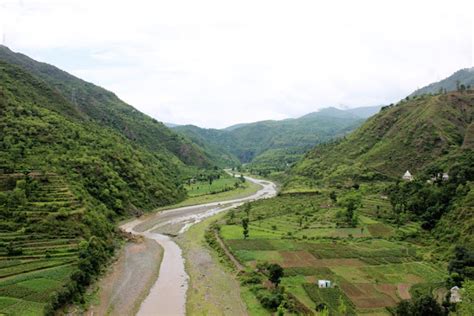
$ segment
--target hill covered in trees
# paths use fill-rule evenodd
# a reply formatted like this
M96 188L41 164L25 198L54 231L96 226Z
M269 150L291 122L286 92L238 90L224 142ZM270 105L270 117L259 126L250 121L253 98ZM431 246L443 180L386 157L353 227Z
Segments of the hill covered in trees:
M472 150L473 128L472 120L473 116L474 92L468 91L464 93L458 92L435 95L424 95L402 101L396 105L384 107L378 114L370 118L359 128L345 138L329 143L318 146L309 152L302 161L298 163L292 171L294 175L308 178L317 182L324 181L337 182L382 179L399 179L407 169L415 175L433 166L437 166L447 171L454 162L456 157Z
M76 117L87 121L91 121L111 128L135 143L153 151L168 151L181 160L185 164L202 167L207 167L212 164L207 153L187 139L173 132L163 124L144 114L122 101L113 93L95 85L75 77L49 64L38 62L22 54L13 52L4 46L0 45L0 61L18 66L47 84L67 101L75 111Z
M190 125L174 127L174 130L179 132L205 147L211 148L216 152L220 152L221 156L245 163L251 163L252 167L257 169L282 170L299 159L308 150L316 144L326 142L337 137L341 137L361 124L365 118L378 111L380 107L366 107L361 109L341 110L334 108L328 108L294 119L289 119L278 121L263 121L245 124L239 124L222 130L214 129L205 129Z
M474 149L473 145L474 133L473 117L474 113L474 91L470 90L432 95L418 96L384 108L355 131L343 139L317 146L292 168L284 186L285 192L302 191L316 191L322 188L332 188L346 190L356 190L361 183L368 183L392 204L392 219L398 226L411 221L419 221L422 228L433 233L437 240L467 245L470 250L474 249L473 228L474 205L473 201ZM409 181L401 179L406 170L410 171L414 178Z
M80 301L87 287L103 268L117 245L114 221L184 199L183 176L193 170L213 165L204 151L185 137L177 134L121 101L110 92L69 75L54 67L36 62L25 56L12 53L4 47L0 47L0 277L0 313L13 314L19 310L33 314L49 313L74 299Z

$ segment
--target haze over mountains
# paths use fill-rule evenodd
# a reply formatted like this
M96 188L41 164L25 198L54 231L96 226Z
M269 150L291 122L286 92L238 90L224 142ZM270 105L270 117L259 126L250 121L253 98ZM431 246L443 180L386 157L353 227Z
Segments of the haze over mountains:
M224 129L206 129L191 125L177 126L172 129L181 133L212 152L221 152L222 163L228 162L233 163L252 163L256 168L277 169L283 169L300 158L302 154L315 145L346 134L362 123L364 119L378 111L381 107L376 106L342 110L334 108L327 108L293 119L288 119L277 121L272 120L234 125Z

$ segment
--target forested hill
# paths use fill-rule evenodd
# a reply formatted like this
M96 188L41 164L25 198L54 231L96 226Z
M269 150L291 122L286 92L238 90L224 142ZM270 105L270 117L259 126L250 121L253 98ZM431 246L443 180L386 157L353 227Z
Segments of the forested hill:
M438 82L432 83L428 85L413 92L410 96L415 96L425 94L435 94L446 91L446 92L460 90L463 86L465 89L474 87L474 67L459 70L450 76Z
M465 91L434 95L424 95L401 101L396 105L384 107L379 113L368 120L358 129L343 139L330 143L318 146L308 153L303 160L298 163L292 171L294 177L301 177L317 182L325 182L329 180L333 182L356 181L379 179L399 179L407 169L415 175L432 166L446 170L456 161L455 157L471 152L473 148L474 129L473 122L474 91Z
M75 299L79 301L87 287L103 268L117 245L114 220L126 217L182 200L186 194L182 184L182 170L190 168L182 161L207 165L206 161L190 142L118 100L113 94L74 78L50 66L32 63L32 68L4 62L4 53L0 61L0 296L5 304L0 305L0 314L16 314L18 306L34 315L48 314ZM23 287L25 280L42 286ZM45 74L40 77L33 66L39 67ZM71 98L67 89L75 89L75 97ZM65 84L59 79L51 85L53 78L64 78Z
M43 81L68 101L76 111L75 115L85 120L92 121L111 128L115 130L137 144L156 152L169 151L186 164L195 166L204 167L211 165L212 163L207 155L203 150L181 135L176 134L163 124L135 109L118 98L114 93L75 77L49 64L38 62L22 54L13 52L5 46L0 45L0 61L18 66L30 74Z
M177 131L199 143L205 144L209 147L221 152L222 157L237 159L243 163L251 162L253 167L259 169L285 169L287 165L295 162L308 150L315 145L344 135L360 125L367 116L378 111L380 107L361 108L360 112L355 109L345 111L334 108L327 108L317 112L311 113L296 119L289 119L278 121L263 121L245 124L241 124L220 130L214 129L205 129L190 125L184 126L178 126L173 129Z

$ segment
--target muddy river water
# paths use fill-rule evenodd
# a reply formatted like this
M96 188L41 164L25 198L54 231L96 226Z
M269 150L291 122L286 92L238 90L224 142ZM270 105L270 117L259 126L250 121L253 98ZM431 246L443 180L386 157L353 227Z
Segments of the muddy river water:
M275 196L277 192L275 184L269 181L245 177L249 181L258 184L261 188L256 193L246 197L235 199L173 209L160 212L143 220L135 220L122 225L121 228L134 234L142 235L159 243L164 249L163 257L158 278L150 290L149 294L141 304L137 315L165 315L169 316L180 315L185 315L186 293L188 286L188 276L185 270L184 260L180 247L169 236L182 234L192 225L218 213L238 206L246 202Z

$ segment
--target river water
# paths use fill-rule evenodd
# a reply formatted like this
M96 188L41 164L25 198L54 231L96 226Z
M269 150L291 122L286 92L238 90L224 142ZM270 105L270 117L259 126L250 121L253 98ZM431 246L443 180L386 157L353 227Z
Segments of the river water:
M237 207L246 202L264 198L269 198L275 196L277 192L275 183L264 180L260 180L246 176L247 181L253 182L263 187L254 194L247 197L236 199L209 203L200 205L184 207L169 210L158 213L153 217L142 220L135 220L121 226L121 228L134 234L138 234L156 241L163 247L164 251L162 262L160 268L159 276L153 286L152 286L148 295L142 303L137 315L142 316L160 315L173 316L185 315L186 293L188 286L188 276L185 270L184 260L180 247L168 236L157 232L162 227L173 225L178 227L178 234L185 232L189 227L209 217L226 210Z

